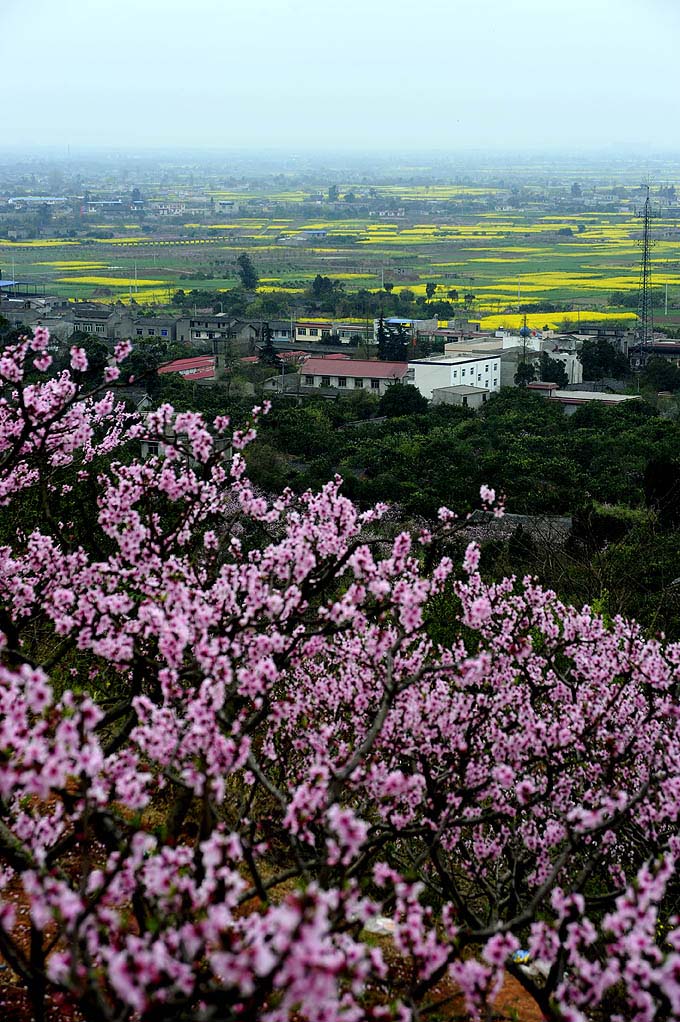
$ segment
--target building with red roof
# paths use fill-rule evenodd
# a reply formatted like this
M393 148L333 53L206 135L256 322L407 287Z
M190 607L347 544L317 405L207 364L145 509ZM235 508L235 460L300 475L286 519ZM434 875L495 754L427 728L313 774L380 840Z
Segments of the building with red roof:
M408 372L408 364L404 362L391 362L375 360L343 359L316 357L309 357L300 368L301 389L313 389L346 391L351 390L365 390L378 396L382 395L393 382L403 382Z
M176 373L192 382L200 380L216 380L215 355L205 355L186 358L177 359L158 368L158 374Z

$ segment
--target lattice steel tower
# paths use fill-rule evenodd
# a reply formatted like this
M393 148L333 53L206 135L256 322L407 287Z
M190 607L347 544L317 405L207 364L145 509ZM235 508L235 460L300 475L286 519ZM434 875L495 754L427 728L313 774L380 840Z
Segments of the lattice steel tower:
M651 260L650 251L653 244L651 233L651 220L656 215L652 210L649 189L647 185L647 195L643 207L636 215L643 221L643 231L640 243L642 247L642 257L640 269L638 300L638 321L635 333L635 343L641 361L645 361L649 350L649 346L653 340L653 312L651 282Z

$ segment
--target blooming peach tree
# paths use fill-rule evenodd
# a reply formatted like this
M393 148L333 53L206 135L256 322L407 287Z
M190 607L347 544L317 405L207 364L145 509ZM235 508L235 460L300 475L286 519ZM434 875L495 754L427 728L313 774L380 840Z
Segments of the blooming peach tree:
M486 584L478 572L479 549L470 543L460 568L433 551L461 523L445 508L431 531L391 535L382 527L383 506L362 513L341 494L337 478L317 493L264 498L248 482L243 452L255 433L163 406L143 422L114 400L111 389L84 393L78 381L88 366L84 351L73 348L71 371L50 378L46 331L38 330L0 355L0 500L17 538L0 550L0 955L30 992L34 1018L43 1022L50 997L75 1006L86 1020L305 1020L321 1022L434 1018L445 980L462 994L466 1016L485 1017L508 971L524 986L548 1019L570 1022L603 1016L623 1022L680 1019L680 929L673 915L678 886L680 783L680 648L646 638L635 625L565 606L529 578ZM452 644L446 649L429 639L427 623L436 608L451 615ZM130 453L143 437L163 444L164 456L137 461ZM365 939L378 915L390 921L390 940ZM105 384L118 378L130 346L120 344ZM29 907L28 933L23 930L16 905ZM85 530L67 518L75 507L84 513ZM483 487L481 499L496 508L494 493Z

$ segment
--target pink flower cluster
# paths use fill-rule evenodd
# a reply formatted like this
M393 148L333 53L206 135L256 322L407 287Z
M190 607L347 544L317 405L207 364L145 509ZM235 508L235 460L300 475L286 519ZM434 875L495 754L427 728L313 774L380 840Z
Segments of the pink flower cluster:
M547 1018L580 1020L617 993L621 1020L680 1019L680 929L668 906L678 875L680 796L680 647L647 639L635 625L564 605L530 578L486 584L479 573L479 548L468 546L458 580L448 557L425 571L423 549L464 525L446 508L417 538L381 529L385 507L362 513L342 495L337 477L317 493L266 498L250 485L241 451L254 437L250 428L233 435L229 461L217 439L229 426L163 405L144 423L123 413L111 395L86 394L68 372L36 384L24 382L24 366L49 369L45 330L0 356L0 499L12 515L35 489L47 503L45 523L0 553L0 951L39 999L50 988L73 1000L86 1019L175 1017L359 1022L365 1019L410 1018L446 975L462 990L469 1013L481 1018L497 996L506 970L519 977ZM408 961L408 989L395 999L383 955L360 936L363 928L387 916L397 952ZM100 458L86 531L61 522L61 499L91 493L88 465ZM432 642L425 626L435 607L455 624L457 638L449 649ZM140 462L125 447L145 435L162 439L166 455ZM12 898L18 889L30 908L31 954L26 955ZM542 968L527 969L512 956L520 947ZM492 490L483 487L481 501L502 511ZM73 369L85 372L84 354L73 349ZM121 344L113 368L130 352Z

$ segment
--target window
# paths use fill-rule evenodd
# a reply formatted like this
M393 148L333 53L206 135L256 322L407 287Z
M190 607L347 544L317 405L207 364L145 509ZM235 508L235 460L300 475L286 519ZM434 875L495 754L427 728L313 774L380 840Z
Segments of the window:
M464 367L461 371L461 376L465 376L466 374L466 370Z
M322 376L321 381L321 386L324 387L330 387L330 376Z
M136 331L136 335L138 336L142 336L143 332L144 331L140 328L137 328Z
M347 387L347 379L344 377L338 377L338 387L343 388Z
M465 407L469 406L468 405L468 397L467 395L463 395L462 400L462 405Z
M310 328L310 336L318 336L318 329L316 328Z
M305 375L304 380L306 385L314 386L314 376L312 375Z
M148 328L148 336L154 336L155 334L155 328Z
M354 388L357 389L362 389L364 383L363 378L354 378Z
M477 376L477 380L480 381L482 380L482 375L480 371Z
M487 363L484 368L485 369L485 373L488 373L489 371L489 366Z
M299 327L297 330L298 336L306 336L307 332L306 328Z
M167 337L168 335L168 330L166 329L161 329L161 336L163 337Z
M375 390L379 389L380 383L381 382L377 379L371 379L371 390Z

